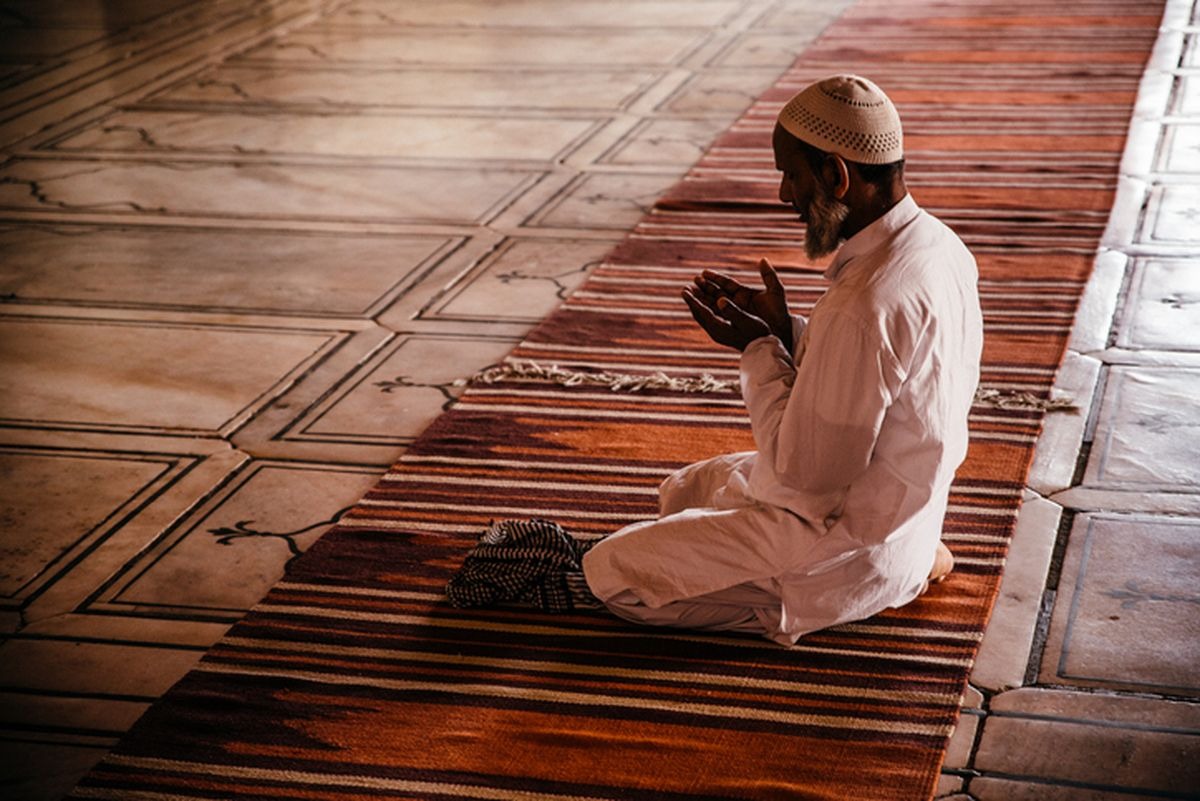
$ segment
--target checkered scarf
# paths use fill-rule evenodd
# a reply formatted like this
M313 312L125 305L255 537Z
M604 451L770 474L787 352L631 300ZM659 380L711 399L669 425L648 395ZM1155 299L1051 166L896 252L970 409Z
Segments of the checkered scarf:
M555 522L539 519L526 520L509 520L493 523L481 536L478 544L469 551L462 566L446 586L446 596L453 606L463 608L515 601L531 603L549 612L570 612L578 606L593 607L597 605L580 596L580 582L568 582L567 574L580 574L582 557L592 543L577 541Z

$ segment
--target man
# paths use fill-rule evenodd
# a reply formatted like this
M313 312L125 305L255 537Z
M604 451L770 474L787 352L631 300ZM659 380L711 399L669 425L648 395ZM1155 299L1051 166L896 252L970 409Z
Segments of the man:
M952 558L939 540L951 481L967 450L967 417L978 379L982 332L974 259L953 232L919 208L904 187L901 125L893 104L876 85L860 77L839 74L806 87L781 110L772 138L776 167L783 174L779 195L807 224L806 253L813 259L837 252L825 275L832 283L807 320L789 315L783 287L769 262L759 264L764 290L751 289L728 277L706 271L682 294L696 321L714 341L741 351L741 385L758 451L709 458L673 474L660 487L661 517L626 527L592 547L581 559L586 586L613 614L647 624L755 632L789 645L806 633L906 604L951 570Z

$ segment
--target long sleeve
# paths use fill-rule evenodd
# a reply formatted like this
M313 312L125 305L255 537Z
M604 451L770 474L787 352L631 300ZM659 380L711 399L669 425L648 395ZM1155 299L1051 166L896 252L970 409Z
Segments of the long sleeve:
M898 361L880 334L853 317L835 313L823 315L808 326L796 366L775 337L764 337L748 346L741 360L742 389L760 456L756 471L770 471L754 483L782 491L784 497L765 498L761 500L784 504L805 517L823 517L836 507L847 486L867 469L887 410L905 377ZM859 374L848 378L846 370L854 370ZM795 508L797 499L802 499L801 508Z

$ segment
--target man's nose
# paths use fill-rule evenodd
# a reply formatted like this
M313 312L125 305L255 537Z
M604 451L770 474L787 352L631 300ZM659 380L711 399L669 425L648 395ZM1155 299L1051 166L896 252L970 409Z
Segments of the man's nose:
M792 203L792 196L789 184L786 177L781 179L779 190L779 198L781 202L788 204Z

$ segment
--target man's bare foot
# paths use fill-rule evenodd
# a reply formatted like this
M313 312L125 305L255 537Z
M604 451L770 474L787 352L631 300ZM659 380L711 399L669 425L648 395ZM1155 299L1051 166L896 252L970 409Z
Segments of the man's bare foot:
M937 545L937 549L933 565L922 590L922 594L928 590L931 583L939 583L945 579L953 569L954 563L953 555L945 545L939 541Z

